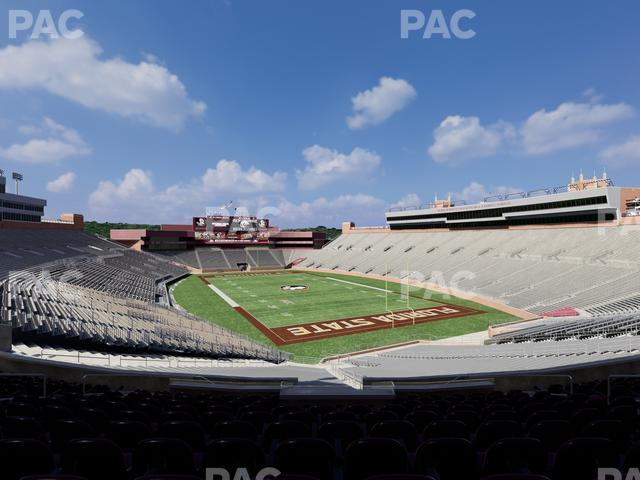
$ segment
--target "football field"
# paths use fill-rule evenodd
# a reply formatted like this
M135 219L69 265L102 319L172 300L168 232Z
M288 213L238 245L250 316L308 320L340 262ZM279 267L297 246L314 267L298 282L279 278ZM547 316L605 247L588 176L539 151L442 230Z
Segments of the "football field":
M489 325L514 320L512 316L479 304L414 287L362 277L291 270L277 271L236 272L209 274L190 277L175 287L174 296L177 302L190 312L236 331L273 344L307 359L319 359L324 356L351 352L419 339L431 339L463 334L486 329Z

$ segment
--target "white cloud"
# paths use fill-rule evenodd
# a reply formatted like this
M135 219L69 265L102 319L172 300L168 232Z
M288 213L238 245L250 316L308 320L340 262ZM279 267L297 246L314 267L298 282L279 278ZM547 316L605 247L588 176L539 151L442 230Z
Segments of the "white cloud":
M633 108L623 103L615 104L599 104L595 102L601 98L594 89L588 89L582 94L590 99L590 103L580 103L566 102L561 104L554 110L548 111L542 109L530 115L520 128L516 129L511 123L502 121L488 126L483 125L478 117L447 116L433 132L434 142L428 149L428 153L436 162L457 165L471 159L482 158L497 154L509 145L514 151L530 155L541 155L586 145L599 140L603 134L602 130L605 125L630 118L635 114Z
M361 226L367 226L384 225L384 213L387 205L384 200L365 194L349 194L330 199L323 197L299 203L293 203L283 198L276 204L280 214L274 216L275 223L282 227L300 227L324 225L329 226L340 226L342 222L352 221Z
M102 49L98 44L86 36L73 40L62 38L46 42L30 41L18 46L10 45L0 50L0 89L40 89L78 103L88 108L101 110L125 117L136 118L153 125L174 129L182 127L187 117L203 115L206 104L191 99L179 78L165 67L148 59L137 64L129 63L121 58L101 59Z
M383 77L379 79L379 84L371 89L359 93L351 99L354 114L347 118L347 124L350 129L359 129L371 125L377 125L383 122L393 115L407 106L417 96L416 89L405 80Z
M599 155L600 159L604 164L615 167L634 166L640 165L640 135L630 137L625 143L611 146L603 150Z
M436 162L456 165L470 159L485 157L495 154L505 138L513 134L513 126L500 122L486 127L482 125L478 117L465 117L456 115L446 117L434 131L434 142L428 149L429 154Z
M590 103L597 103L601 101L604 97L603 95L599 94L595 88L591 87L586 89L582 92L583 97L584 97L588 99Z
M356 148L349 154L344 154L337 151L317 145L314 145L303 150L303 155L308 164L303 171L297 170L296 174L299 188L306 190L315 189L328 184L340 181L352 181L356 178L360 178L372 174L380 164L382 158L374 152L363 148Z
M282 172L267 173L253 167L244 170L236 161L220 160L213 168L209 168L199 177L186 184L176 183L164 189L155 186L151 172L136 168L129 170L124 177L116 181L108 180L100 181L96 190L89 195L89 208L91 215L104 219L138 222L174 222L185 221L191 216L199 214L207 207L227 202L231 197L237 205L257 205L254 197L264 194L272 194L283 191L286 186L286 174ZM237 198L245 194L249 199Z
M390 205L390 208L403 208L408 207L419 206L423 203L420 197L415 193L409 193L396 202Z
M243 170L240 164L235 161L231 161L223 159L219 161L215 168L209 168L201 178L202 186L206 189L213 189L224 192L239 193L279 192L285 190L287 174L283 172L276 172L270 175L261 170L251 167L247 170Z
M22 144L17 143L5 148L0 147L0 157L13 161L32 164L55 164L69 157L89 154L91 151L78 132L70 128L60 124L49 118L45 118L41 126L19 126L19 133L37 135L45 138L33 138Z
M73 186L77 175L73 172L68 172L59 176L58 178L47 183L47 191L55 193L65 192L70 190Z
M506 186L500 186L492 188L489 191L483 184L473 181L461 191L454 195L454 199L464 200L468 203L475 203L483 201L487 197L497 195L502 195L521 192L522 190L514 187Z
M543 154L586 145L598 140L602 136L601 127L608 124L630 118L634 112L633 108L623 103L605 105L601 104L564 102L553 111L540 110L532 114L526 121L521 130L523 148L527 154Z

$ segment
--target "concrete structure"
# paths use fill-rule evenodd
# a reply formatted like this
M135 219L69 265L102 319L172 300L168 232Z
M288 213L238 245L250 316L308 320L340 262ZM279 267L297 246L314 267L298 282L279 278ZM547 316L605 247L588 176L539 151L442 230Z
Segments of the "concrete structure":
M640 189L617 187L605 176L586 180L581 176L577 182L574 178L565 186L487 197L481 203L470 204L448 200L420 206L393 208L385 214L391 230L424 229L497 228L534 225L599 223L618 220L625 216L628 200L639 195Z

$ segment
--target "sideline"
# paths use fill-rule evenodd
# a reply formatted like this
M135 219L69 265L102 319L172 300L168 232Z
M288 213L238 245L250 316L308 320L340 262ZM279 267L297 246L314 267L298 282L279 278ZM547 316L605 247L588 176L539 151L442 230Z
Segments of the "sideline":
M241 306L237 303L217 287L211 284L208 284L209 288L213 291L229 305L234 308L237 308Z

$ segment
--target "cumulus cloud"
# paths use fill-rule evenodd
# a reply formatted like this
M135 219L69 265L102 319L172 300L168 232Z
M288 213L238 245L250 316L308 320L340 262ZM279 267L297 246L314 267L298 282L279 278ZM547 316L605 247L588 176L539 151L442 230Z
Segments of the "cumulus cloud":
M360 129L368 126L380 124L399 111L406 107L417 95L415 88L404 79L396 79L388 77L381 77L377 86L359 93L351 99L352 103L353 115L347 118L347 124L350 129Z
M304 170L296 170L299 188L306 190L315 189L331 183L347 180L351 181L355 178L372 174L380 165L381 157L374 152L363 148L355 148L349 155L318 145L314 145L303 150L303 156L308 164Z
M271 175L252 166L244 171L238 162L223 159L219 161L215 168L209 168L201 178L202 187L205 189L213 189L220 191L237 193L279 192L285 190L287 174L283 172L276 172Z
M466 201L468 203L475 203L483 201L487 197L497 195L502 195L521 192L522 190L514 187L506 186L500 186L492 188L489 190L482 184L475 181L464 187L462 191L454 195L454 198Z
M55 193L59 193L69 191L73 186L75 182L76 176L75 172L68 172L61 175L57 178L47 183L47 191Z
M434 142L428 149L428 153L436 162L456 165L470 159L486 157L495 154L505 138L512 135L513 129L510 125L502 122L487 126L483 126L477 116L466 117L455 115L446 117L434 131Z
M309 201L294 203L282 198L277 204L277 213L273 218L279 226L297 227L322 225L329 226L338 226L345 221L352 221L359 225L367 226L384 225L384 215L386 204L384 200L365 194L349 194L330 199L322 197Z
M89 154L91 150L77 131L60 124L49 118L45 118L40 126L25 125L19 128L20 133L40 136L40 138L33 138L24 143L16 143L5 148L0 147L0 157L13 161L32 164L55 164L69 157Z
M125 117L135 118L152 125L178 130L189 116L197 117L204 113L206 106L203 102L192 100L188 95L185 87L176 75L150 58L137 64L127 62L121 58L102 59L102 48L85 34L79 39L71 40L63 38L47 41L30 41L18 46L10 45L0 50L0 89L39 89L62 97L92 109L101 110Z
M229 196L240 195L257 196L263 194L272 194L283 191L286 185L286 174L282 172L267 173L253 167L244 170L238 162L227 160L220 160L213 168L209 168L199 177L186 184L177 183L163 189L155 186L151 172L136 168L129 170L122 179L101 181L89 197L89 208L92 215L107 219L130 221L167 222L186 220L190 216L196 215L214 202L226 202ZM239 204L249 204L245 199L240 199Z
M552 111L541 109L532 114L517 128L511 123L502 121L486 126L475 116L464 117L456 115L446 117L433 132L434 140L427 153L437 162L452 165L459 165L470 159L484 158L494 155L508 147L511 151L528 155L542 155L590 144L602 138L604 127L609 124L630 118L635 114L633 108L623 103L613 104L599 104L595 102L601 98L592 88L582 93L590 99L589 103L564 102Z
M601 104L565 102L559 105L555 110L547 111L543 109L532 114L525 122L521 130L523 148L527 154L544 154L585 145L595 142L602 136L601 127L611 123L627 119L633 116L634 110L629 106L623 103L605 105Z
M419 206L423 203L421 199L418 194L414 193L409 193L394 203L389 206L392 208L403 208L408 207Z
M599 156L600 160L605 164L613 167L636 166L640 165L640 135L630 137L627 141L620 144L610 146L602 151Z

